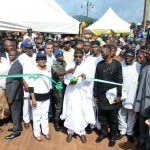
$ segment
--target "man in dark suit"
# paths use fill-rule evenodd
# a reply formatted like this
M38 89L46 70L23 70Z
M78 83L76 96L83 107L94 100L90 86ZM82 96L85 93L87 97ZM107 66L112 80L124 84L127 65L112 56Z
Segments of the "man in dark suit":
M13 128L7 130L12 132L11 134L5 137L5 139L12 139L18 136L20 136L22 128L21 125L22 108L23 96L23 82L22 78L7 78L6 81L6 94L8 98L8 102L10 105L11 112L13 123ZM22 66L17 58L17 51L13 50L9 52L9 57L11 64L11 65L10 69L8 73L9 75L16 74L21 74L23 73L23 69Z
M98 138L96 140L97 143L100 142L108 136L108 134L110 135L110 139L108 145L109 147L113 147L116 143L117 136L118 132L118 111L121 107L121 101L122 91L122 87L111 84L102 83L98 82L94 82L94 93L95 103L97 104L98 108L98 119L101 125L101 132L102 132ZM122 74L122 68L120 62L117 61L112 59L112 53L111 46L109 45L104 45L102 48L101 53L103 60L97 64L95 75L95 78L113 82L120 83L120 85L123 81ZM107 91L112 90L110 89L116 88L116 93L114 92L116 94L116 98L114 98L113 103L110 103L106 96ZM110 130L109 134L108 132L108 125L110 129Z

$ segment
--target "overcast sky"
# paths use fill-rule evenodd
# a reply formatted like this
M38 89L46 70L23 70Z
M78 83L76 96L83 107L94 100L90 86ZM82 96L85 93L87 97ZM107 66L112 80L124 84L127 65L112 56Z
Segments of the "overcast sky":
M56 1L68 14L72 16L75 15L86 15L86 5L87 1L90 1L94 6L94 7L89 9L89 17L95 18L98 19L106 12L109 7L110 7L123 19L124 19L129 22L141 22L143 17L144 4L144 0L56 0ZM83 5L83 8L81 8L81 5Z

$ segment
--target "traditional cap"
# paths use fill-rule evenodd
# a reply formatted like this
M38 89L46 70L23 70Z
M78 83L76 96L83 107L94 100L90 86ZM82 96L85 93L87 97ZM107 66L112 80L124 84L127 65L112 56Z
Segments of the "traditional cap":
M96 38L98 39L96 40L100 42L100 46L102 46L106 45L106 44L102 38Z
M100 46L100 43L97 39L95 42L94 40L91 44L92 46L95 45Z
M81 37L77 37L73 39L77 42L78 41L84 42L84 41Z
M102 38L98 37L100 38L97 38L97 41L101 42L99 43L104 42Z
M126 50L124 54L129 54L127 53L134 55L135 55L135 51L131 49L127 49L129 50Z
M70 44L70 40L68 38L64 38L63 40L63 44Z

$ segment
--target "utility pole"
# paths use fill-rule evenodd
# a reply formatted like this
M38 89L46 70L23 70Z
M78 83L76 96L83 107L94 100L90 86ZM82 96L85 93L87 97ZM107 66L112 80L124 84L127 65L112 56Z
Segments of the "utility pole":
M86 5L87 10L86 17L87 19L88 17L89 5L90 5L89 1L87 1L87 7Z
M89 10L90 8L94 8L94 5L89 1L87 1L86 4L86 19L88 19L89 14ZM82 8L85 6L81 5L81 9Z
M143 21L144 28L145 30L146 20L148 20L149 14L149 12L150 0L145 0L144 6L144 10Z

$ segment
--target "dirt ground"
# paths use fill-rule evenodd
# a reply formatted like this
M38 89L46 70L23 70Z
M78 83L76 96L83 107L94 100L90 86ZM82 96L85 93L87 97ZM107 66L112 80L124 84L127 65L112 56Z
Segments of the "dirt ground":
M27 129L23 128L22 135L12 140L5 140L5 136L9 135L10 133L6 130L11 127L12 127L12 124L10 123L8 124L2 126L0 127L4 130L3 131L0 135L0 150L120 150L124 149L125 150L137 150L133 147L135 147L135 143L133 144L128 143L126 137L125 137L119 141L117 141L116 145L112 148L108 147L108 139L103 140L101 143L95 143L95 139L97 138L97 135L94 131L92 134L88 135L86 135L87 139L87 143L85 144L84 144L81 142L79 137L77 136L72 139L71 143L67 143L66 140L66 134L61 132L56 132L53 127L52 123L49 124L50 128L50 132L51 136L52 137L50 141L48 141L43 137L43 141L39 142L34 138L32 131L32 129L31 125L29 129Z

